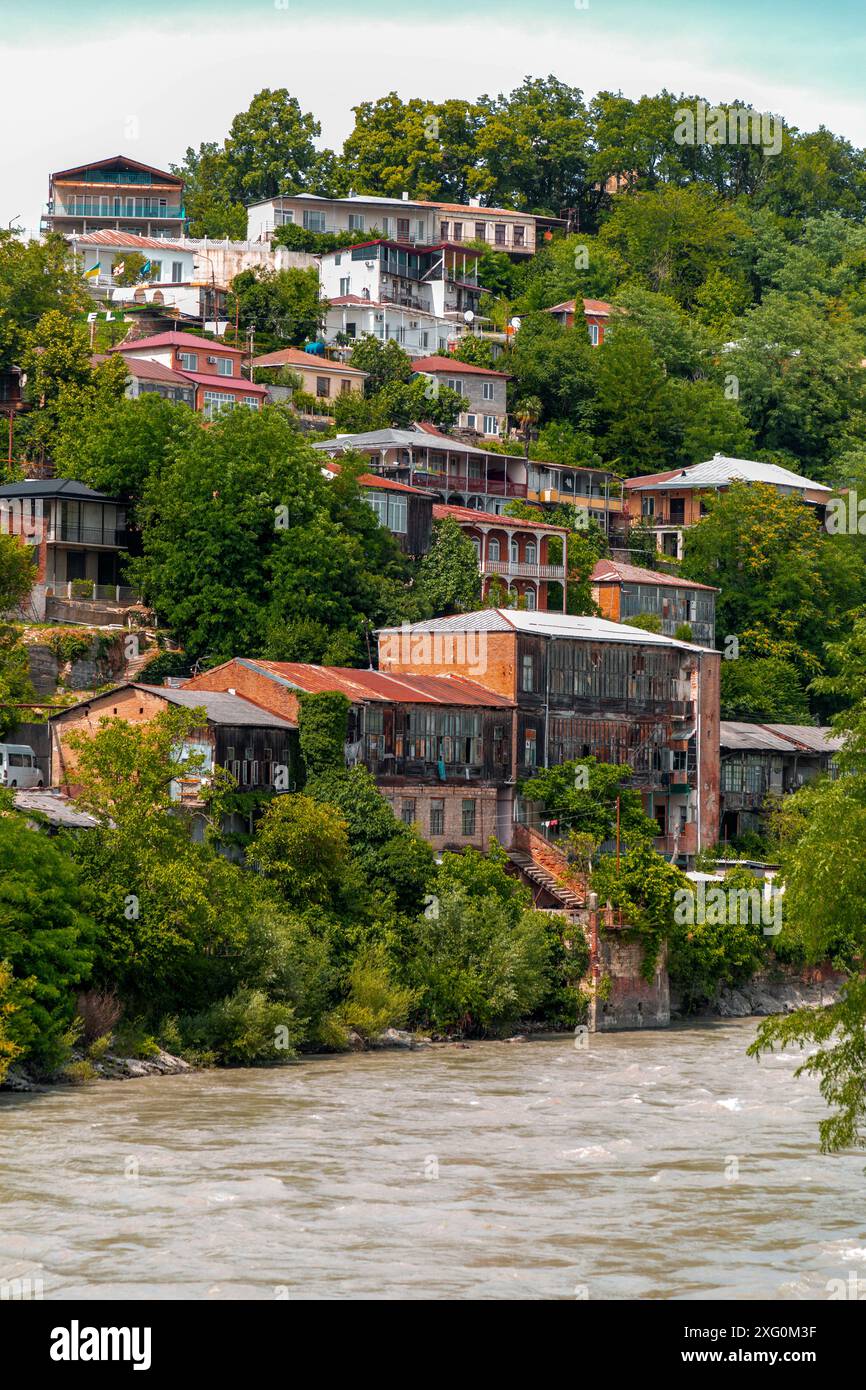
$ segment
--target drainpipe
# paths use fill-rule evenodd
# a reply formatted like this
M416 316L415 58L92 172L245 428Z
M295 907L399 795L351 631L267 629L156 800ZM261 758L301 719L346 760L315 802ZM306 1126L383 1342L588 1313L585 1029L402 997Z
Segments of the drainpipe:
M701 792L702 758L701 735L702 729L701 714L703 687L703 675L702 666L703 654L699 650L698 657L698 675L696 733L696 763L697 775L696 816L697 820L696 841L698 853L702 849L701 818Z

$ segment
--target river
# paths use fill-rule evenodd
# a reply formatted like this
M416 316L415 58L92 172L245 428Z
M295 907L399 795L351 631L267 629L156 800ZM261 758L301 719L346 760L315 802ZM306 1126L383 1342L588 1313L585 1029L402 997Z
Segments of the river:
M815 1122L826 1112L811 1078L792 1080L799 1052L753 1061L743 1055L757 1024L748 1020L711 1022L664 1031L591 1037L583 1049L569 1037L308 1059L282 1069L208 1072L0 1097L0 1278L42 1279L43 1298L532 1298L771 1299L828 1298L828 1281L866 1280L866 1155L820 1156Z

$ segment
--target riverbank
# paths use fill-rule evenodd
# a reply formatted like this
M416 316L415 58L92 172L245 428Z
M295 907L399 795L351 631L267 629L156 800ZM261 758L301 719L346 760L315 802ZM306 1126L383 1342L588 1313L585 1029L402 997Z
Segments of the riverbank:
M805 974L801 971L786 971L760 972L750 979L735 986L720 986L713 998L687 1016L676 990L671 987L671 1017L679 1019L688 1016L706 1018L747 1018L790 1013L802 1008L818 1009L837 1003L846 977L828 967Z

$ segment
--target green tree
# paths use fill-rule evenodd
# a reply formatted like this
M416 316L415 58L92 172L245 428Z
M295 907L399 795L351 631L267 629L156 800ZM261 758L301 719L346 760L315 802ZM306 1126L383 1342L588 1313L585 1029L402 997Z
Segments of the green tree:
M432 546L420 563L415 589L419 606L425 616L443 616L450 613L472 611L480 607L481 587L478 558L475 548L451 516L434 522L434 534Z
M316 164L315 140L321 133L320 123L309 113L303 112L297 99L284 88L273 90L266 88L255 95L248 109L234 116L225 145L225 153L230 172L230 192L240 201L247 203L265 200L278 194L296 192L307 188L310 173Z
M66 319L84 310L89 301L86 290L75 268L65 239L58 234L49 234L41 241L23 241L16 233L0 229L0 368L20 365L36 326L48 312L55 311Z
M233 278L227 306L228 318L237 320L241 336L254 324L259 348L267 349L284 345L301 346L318 336L327 305L319 296L318 271L314 268L300 269L294 267L284 270L270 270L254 269L242 271Z
M89 976L94 955L96 927L91 915L85 877L63 851L42 833L27 828L22 819L8 813L0 816L0 958L12 972L12 982L6 992L4 1007L12 1005L14 1011L4 1016L9 1040L21 1051L21 1058L43 1073L52 1070L65 1058L64 1038L75 1012L75 991Z

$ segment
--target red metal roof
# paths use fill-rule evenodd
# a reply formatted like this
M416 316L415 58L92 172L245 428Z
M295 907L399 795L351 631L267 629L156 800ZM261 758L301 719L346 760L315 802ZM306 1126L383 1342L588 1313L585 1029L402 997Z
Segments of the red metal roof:
M645 486L658 482L666 481L679 475L684 471L681 469L675 469L650 475L644 475L631 479L625 480L625 487L629 489L639 489Z
M613 308L611 304L607 302L584 298L582 304L584 314L599 316L609 316ZM549 307L546 312L575 312L576 300L571 299Z
M77 239L78 246L106 246L132 250L165 250L191 253L193 249L168 240L144 236L136 233L112 229L104 229L80 234Z
M231 346L220 341L207 339L180 331L173 330L141 339L124 341L113 347L110 351L121 352L136 352L144 347L151 348L169 346L188 347L215 352L234 354L241 357L245 355L244 350Z
M718 588L687 579L613 560L604 558L597 561L591 573L591 581L596 582L620 582L654 584L670 587L698 589L714 592L721 592Z
M294 364L310 367L325 367L341 373L354 375L366 379L367 373L361 370L320 355L290 347L257 357L253 359L253 367L267 367Z
M449 372L460 375L467 374L477 374L508 379L509 374L496 370L461 361L457 359L438 355L432 355L427 357L415 359L412 364L415 371L428 373Z
M568 535L568 529L542 521L528 520L492 513L488 513L457 505L435 504L433 508L433 517L437 520L449 517L463 523L474 522L516 529L536 529Z
M205 386L212 386L216 389L223 390L227 389L244 394L252 394L265 395L269 392L266 386L249 382L246 378L234 377L224 377L214 373L190 372L178 367L178 372L189 381Z
M138 358L124 354L124 360L130 374L138 379L159 381L176 385L187 386L191 384L188 375L176 372L159 362Z
M338 691L345 694L352 702L410 703L497 708L514 708L514 702L466 678L448 675L434 676L404 676L387 674L377 671L256 660L246 663L254 668L260 668L282 678L305 692Z
M398 491L415 495L428 497L430 495L427 490L413 487L407 484L380 475L368 473L362 473L357 476L356 480L359 485L378 489ZM321 471L336 474L342 471L342 465L330 458L327 463L322 465Z

